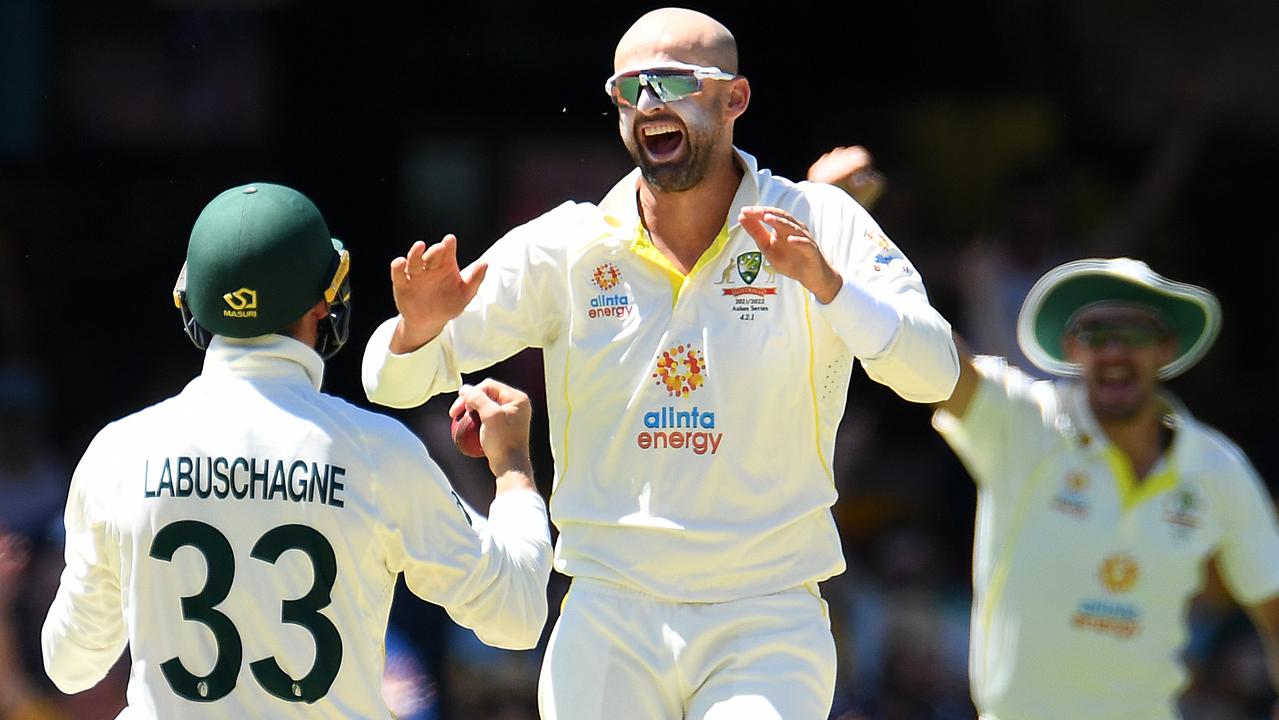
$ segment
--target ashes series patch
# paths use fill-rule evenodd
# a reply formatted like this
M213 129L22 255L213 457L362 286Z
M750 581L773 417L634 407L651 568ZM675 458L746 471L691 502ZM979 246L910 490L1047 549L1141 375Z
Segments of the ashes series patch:
M769 312L776 301L777 293L777 273L759 251L750 251L738 255L727 260L715 284L723 286L722 293L731 312L736 313L740 321L754 321L759 313Z

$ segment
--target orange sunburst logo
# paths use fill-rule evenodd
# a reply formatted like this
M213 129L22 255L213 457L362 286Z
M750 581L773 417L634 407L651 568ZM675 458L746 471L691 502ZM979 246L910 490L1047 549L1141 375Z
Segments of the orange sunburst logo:
M613 263L604 263L595 268L592 275L592 281L594 285L602 291L607 291L617 286L620 280L620 271Z
M1122 593L1131 589L1135 584L1139 576L1139 568L1137 562L1130 556L1126 554L1112 554L1104 559L1099 571L1099 577L1104 588L1111 593Z
M664 386L670 396L685 397L704 385L707 372L707 368L703 354L690 344L681 344L662 352L657 361L655 371L652 375L658 385Z

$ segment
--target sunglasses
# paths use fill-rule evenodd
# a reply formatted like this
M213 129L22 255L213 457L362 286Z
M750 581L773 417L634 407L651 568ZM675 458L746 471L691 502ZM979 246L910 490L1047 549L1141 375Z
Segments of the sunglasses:
M1094 350L1103 348L1112 342L1116 342L1122 346L1133 349L1148 347L1167 338L1169 334L1166 330L1156 325L1147 323L1098 323L1082 326L1071 333L1078 342Z
M644 88L648 88L664 103L672 102L700 92L705 79L726 80L736 78L735 74L724 72L719 68L673 63L659 68L625 71L614 74L605 82L605 91L618 107L632 107L636 105Z

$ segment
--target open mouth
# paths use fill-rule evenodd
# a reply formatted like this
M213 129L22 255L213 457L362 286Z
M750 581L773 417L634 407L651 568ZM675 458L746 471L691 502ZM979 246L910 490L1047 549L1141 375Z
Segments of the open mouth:
M1096 380L1096 385L1099 390L1108 394L1127 394L1133 392L1138 387L1137 374L1133 368L1125 366L1107 366L1099 370Z
M643 126L640 130L641 143L648 154L656 161L661 161L673 158L678 152L683 144L684 133L680 127L674 123L666 122L657 122Z

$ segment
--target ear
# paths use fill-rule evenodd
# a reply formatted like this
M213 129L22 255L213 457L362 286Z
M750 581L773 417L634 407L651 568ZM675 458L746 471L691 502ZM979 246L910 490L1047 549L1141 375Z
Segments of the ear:
M1159 356L1159 362L1161 367L1173 361L1176 357L1179 347L1179 342L1175 335L1170 334L1158 344Z
M735 120L744 113L749 104L751 92L749 82L745 76L739 76L731 80L728 101L726 108L730 120Z
M324 300L320 300L312 308L307 311L307 315L317 320L322 320L328 315L329 311L328 303Z

